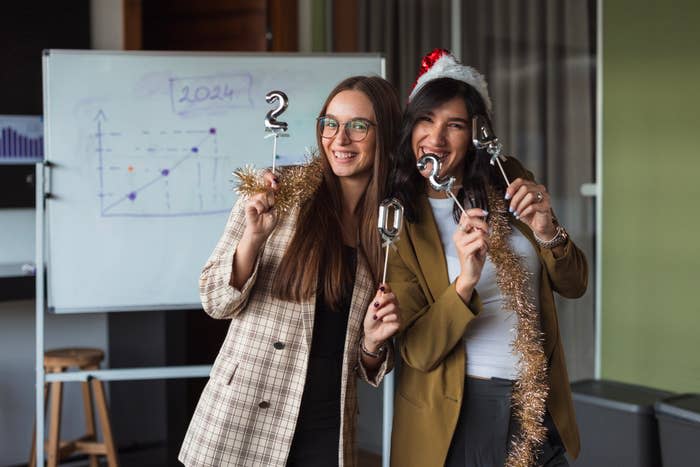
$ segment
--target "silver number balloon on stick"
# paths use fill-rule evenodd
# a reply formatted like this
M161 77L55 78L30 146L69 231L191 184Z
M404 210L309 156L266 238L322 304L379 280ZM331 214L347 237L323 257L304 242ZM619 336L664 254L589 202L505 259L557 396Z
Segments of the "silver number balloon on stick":
M438 179L441 167L440 161L436 155L428 153L418 159L416 166L420 172L424 172L429 164L431 164L431 168L428 177L427 177L432 188L437 191L446 192L465 215L467 214L461 204L452 192L452 188L456 179L451 176L442 181Z
M277 155L277 139L280 137L286 137L290 136L286 132L288 128L288 124L282 121L278 121L277 117L283 113L287 109L289 100L286 94L281 91L275 90L267 93L265 97L267 103L277 103L277 107L269 111L265 118L265 131L272 133L264 138L274 137L272 164L272 171L274 174Z
M510 182L502 166L501 162L506 160L505 156L501 154L502 150L502 144L500 143L487 119L482 115L476 115L472 120L472 141L476 149L486 149L487 153L491 156L490 161L490 165L497 165L508 187Z
M386 251L385 256L382 283L386 283L387 269L389 253L389 249L398 238L402 228L404 209L400 201L395 198L389 198L384 200L380 203L378 217L378 229ZM390 224L389 220L390 215L392 219Z

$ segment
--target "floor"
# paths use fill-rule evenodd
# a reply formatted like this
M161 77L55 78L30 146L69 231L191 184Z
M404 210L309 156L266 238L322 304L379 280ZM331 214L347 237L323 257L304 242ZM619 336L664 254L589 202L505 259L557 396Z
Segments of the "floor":
M127 467L169 467L164 449L150 449L144 451L119 453L119 459L120 465ZM381 467L381 455L361 450L358 453L358 467ZM61 463L61 467L83 467L88 465L87 459L82 455L74 461ZM99 463L103 466L107 465L106 460ZM181 467L181 464L173 462L172 465Z

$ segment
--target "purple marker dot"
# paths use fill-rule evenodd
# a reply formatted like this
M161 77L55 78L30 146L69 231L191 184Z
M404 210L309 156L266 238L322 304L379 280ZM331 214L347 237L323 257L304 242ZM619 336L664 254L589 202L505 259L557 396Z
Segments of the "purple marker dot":
M164 176L168 176L170 171L168 170L170 169L163 169L161 172L162 175Z
M196 153L198 152L198 148L197 147L193 147L192 149L191 147L191 152Z
M136 198L136 192L130 192L128 195L128 199L132 201L134 201Z
M216 134L216 128L210 128L209 132L211 133L209 134Z

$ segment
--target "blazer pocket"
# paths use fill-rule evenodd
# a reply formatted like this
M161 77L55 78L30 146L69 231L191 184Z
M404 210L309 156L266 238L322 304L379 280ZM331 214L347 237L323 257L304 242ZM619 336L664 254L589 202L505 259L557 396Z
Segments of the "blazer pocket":
M228 362L223 360L215 363L210 372L210 379L224 385L230 385L232 382L238 368L239 362Z
M424 404L414 399L406 394L405 393L405 392L398 388L397 392L398 396L404 401L415 408L422 410L425 407Z

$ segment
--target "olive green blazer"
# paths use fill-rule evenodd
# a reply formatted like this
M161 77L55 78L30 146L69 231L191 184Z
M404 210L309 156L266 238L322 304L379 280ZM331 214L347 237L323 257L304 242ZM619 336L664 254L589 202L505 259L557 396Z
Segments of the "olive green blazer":
M398 344L402 359L395 398L392 440L391 465L398 467L443 466L458 419L463 395L465 372L465 348L462 339L471 320L479 313L481 306L477 291L467 306L458 295L454 283L450 284L442 245L427 197L423 195L418 204L419 223L407 223L397 244L398 254L391 252L388 273L389 282L398 299L402 315L402 329L399 335ZM544 349L548 359L550 388L547 406L568 453L575 458L579 454L580 444L553 295L554 291L567 298L578 298L586 291L588 274L585 256L569 238L565 246L565 253L556 259L550 250L539 248L528 226L511 217L511 223L529 239L538 253L542 266L539 295L541 323L545 338ZM509 158L504 167L510 178L532 178L531 174L523 169L517 161Z

